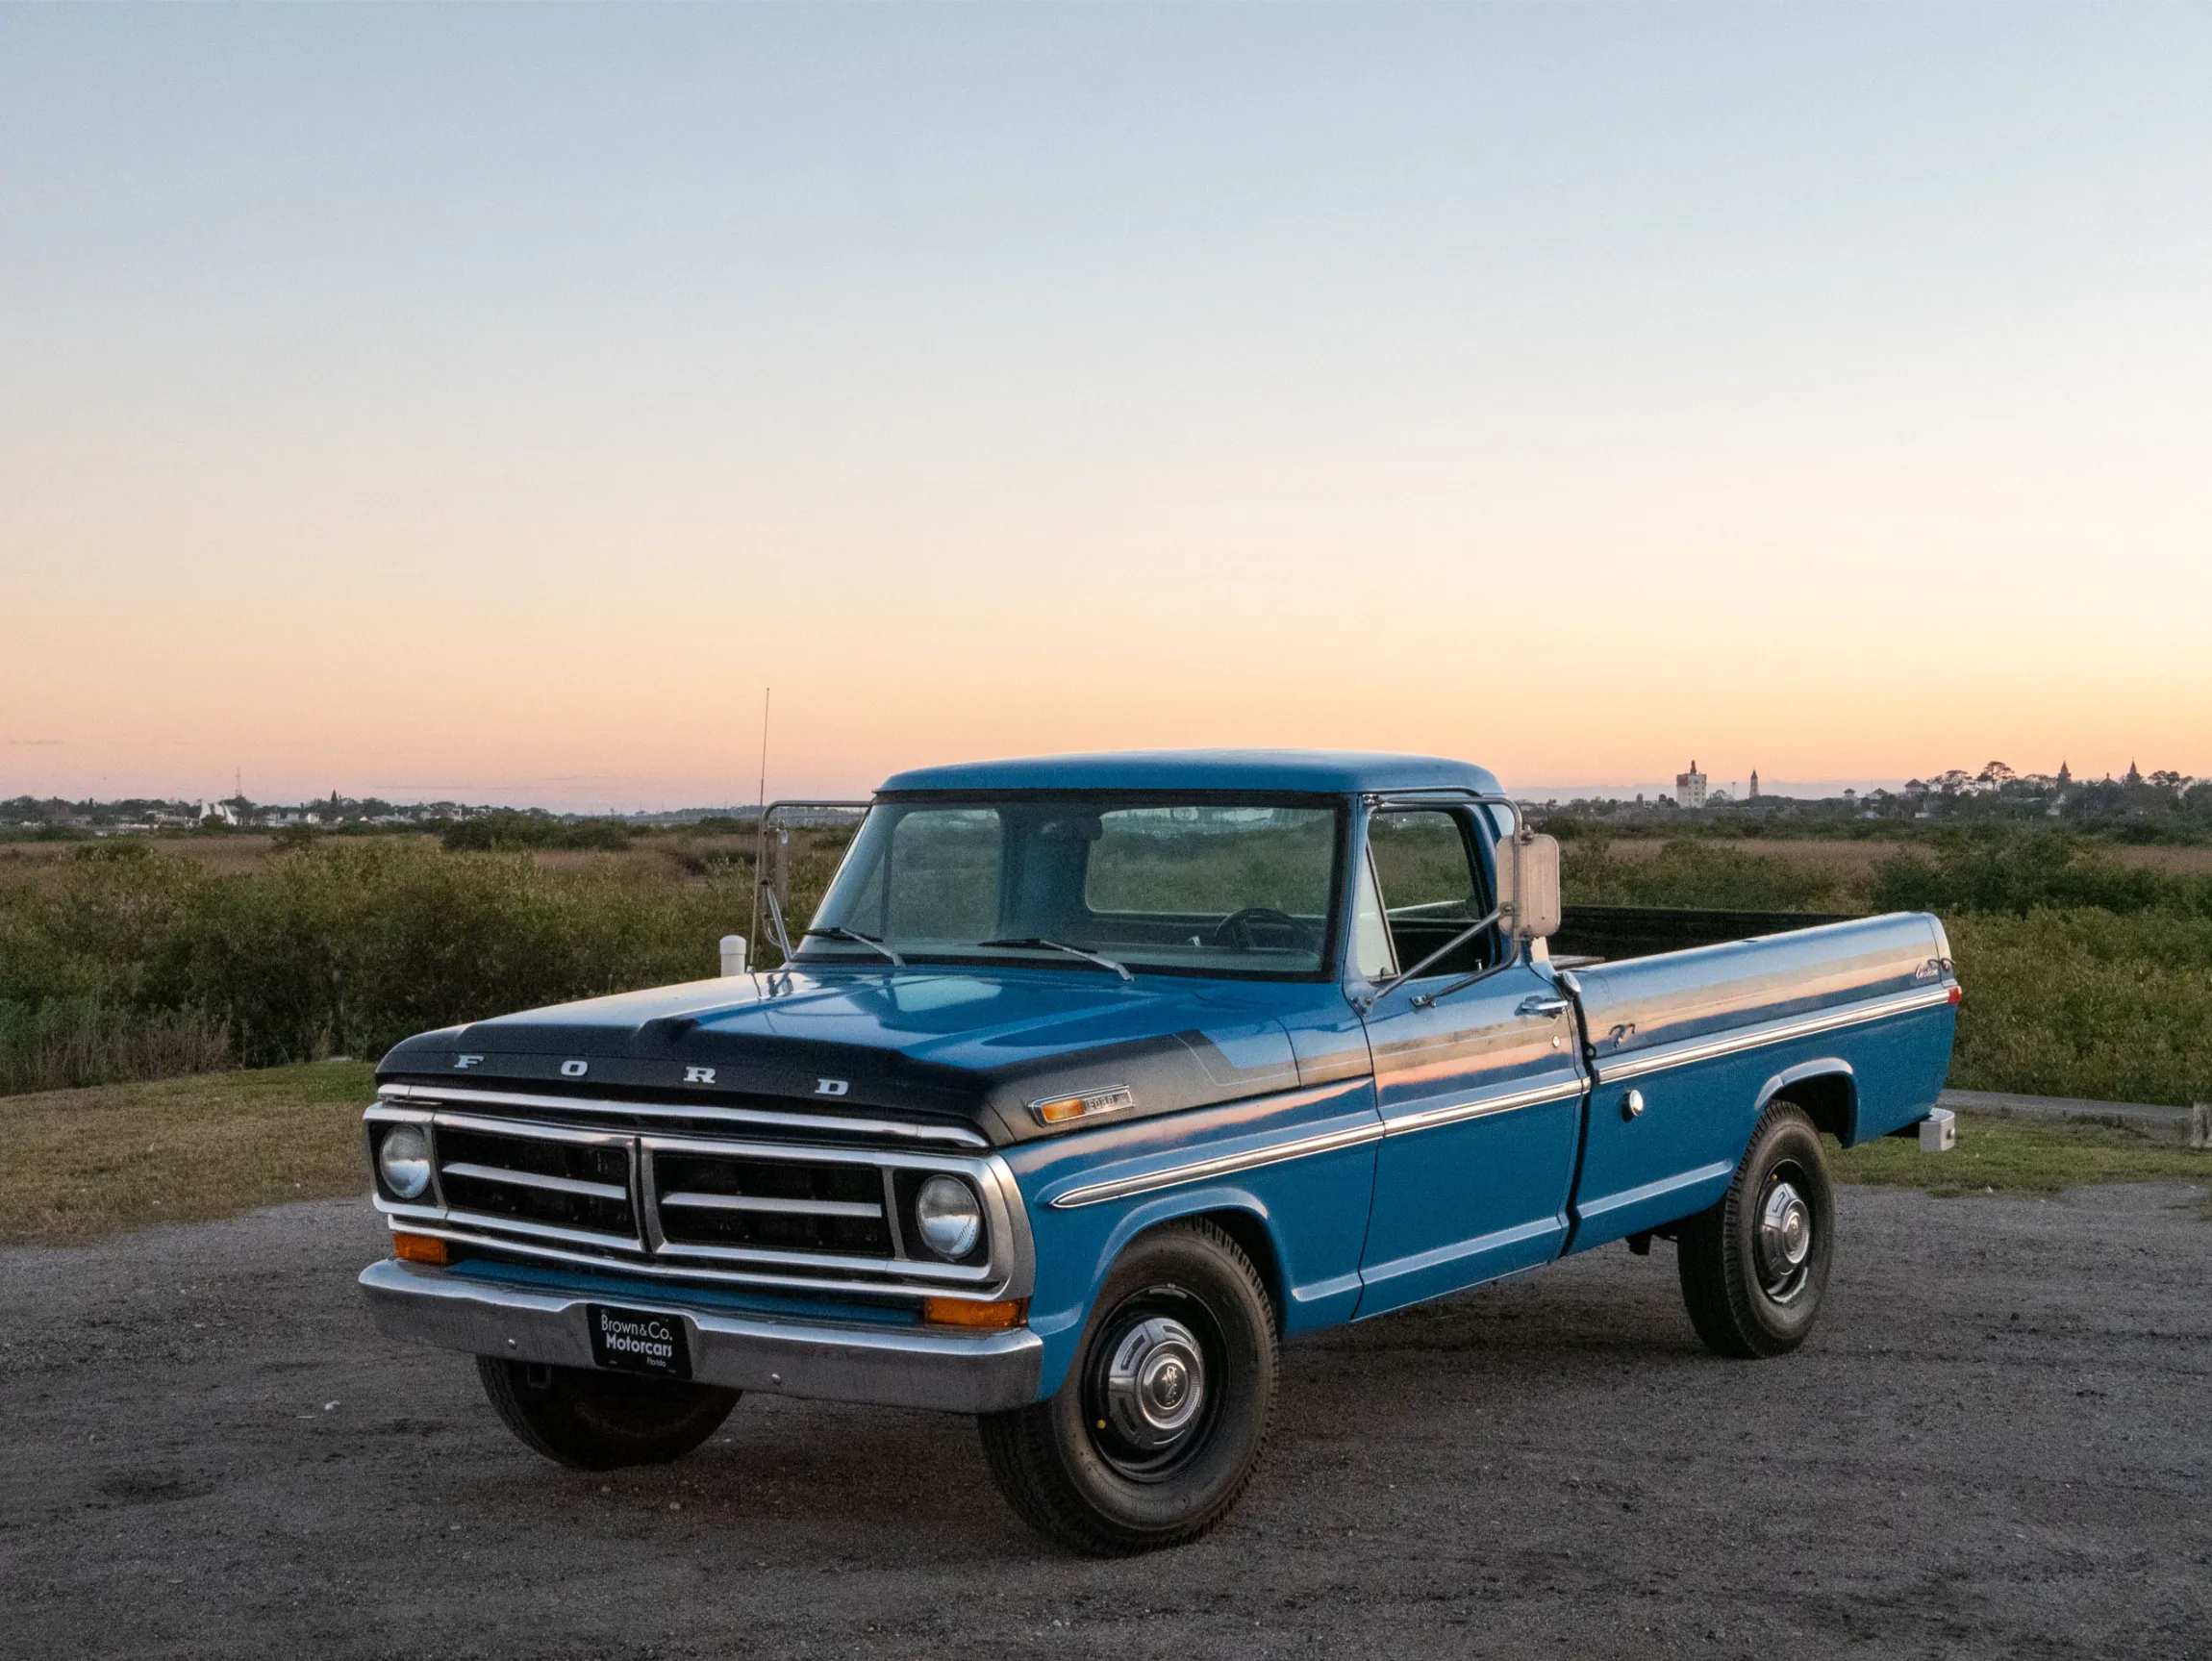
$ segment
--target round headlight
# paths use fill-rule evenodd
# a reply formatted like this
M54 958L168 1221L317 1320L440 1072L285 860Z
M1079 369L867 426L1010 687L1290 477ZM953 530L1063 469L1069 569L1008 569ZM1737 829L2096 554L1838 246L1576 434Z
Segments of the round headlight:
M379 1172L387 1188L401 1200L415 1200L429 1190L431 1178L430 1151L427 1138L419 1126L402 1123L393 1127L385 1134L378 1150Z
M949 1261L964 1258L974 1248L983 1228L980 1202L968 1185L954 1177L936 1174L922 1184L916 1200L916 1219L920 1235L931 1250Z

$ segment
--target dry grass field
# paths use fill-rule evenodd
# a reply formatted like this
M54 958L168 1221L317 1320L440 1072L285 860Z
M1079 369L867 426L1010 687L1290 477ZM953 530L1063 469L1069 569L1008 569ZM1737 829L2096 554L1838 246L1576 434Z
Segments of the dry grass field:
M230 1217L260 1206L365 1192L368 1180L360 1112L374 1095L373 1069L368 1062L339 1061L0 1097L0 1245L75 1245L133 1228Z

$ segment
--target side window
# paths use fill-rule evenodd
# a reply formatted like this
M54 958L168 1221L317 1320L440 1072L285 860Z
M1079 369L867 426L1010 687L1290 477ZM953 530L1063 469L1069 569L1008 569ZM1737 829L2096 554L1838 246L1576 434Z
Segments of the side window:
M1398 811L1375 815L1370 824L1370 845L1380 888L1388 930L1399 966L1411 968L1491 910L1460 815L1442 809ZM1425 970L1424 974L1460 974L1488 967L1489 936L1478 936Z
M1379 981L1396 973L1396 964L1371 861L1361 861L1356 893L1353 943L1353 966L1356 972L1371 981Z

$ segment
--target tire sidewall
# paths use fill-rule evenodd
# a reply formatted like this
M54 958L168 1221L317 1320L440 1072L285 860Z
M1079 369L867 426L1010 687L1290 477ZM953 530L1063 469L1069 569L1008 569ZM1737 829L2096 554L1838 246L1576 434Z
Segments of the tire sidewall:
M1204 1231L1170 1226L1136 1240L1116 1264L1099 1292L1064 1385L1049 1402L1053 1449L1068 1484L1100 1523L1126 1541L1178 1535L1202 1527L1239 1497L1266 1440L1275 1389L1276 1354L1271 1310L1254 1286L1250 1269ZM1170 1286L1203 1303L1220 1332L1224 1377L1207 1379L1207 1389L1221 1393L1203 1441L1187 1463L1156 1481L1137 1481L1114 1468L1095 1446L1086 1417L1085 1380L1097 1358L1096 1350L1127 1300L1158 1286Z
M706 1385L628 1378L589 1370L555 1367L542 1369L495 1357L480 1357L479 1370L489 1397L509 1428L536 1451L574 1469L600 1470L667 1462L691 1450L713 1434L740 1399L738 1391Z
M1738 1306L1774 1349L1794 1348L1806 1338L1819 1317L1832 1262L1835 1223L1833 1196L1817 1130L1800 1111L1790 1105L1771 1114L1747 1157L1728 1200L1730 1213L1725 1241L1731 1278L1740 1289ZM1767 1292L1759 1262L1757 1242L1762 1207L1772 1174L1783 1164L1796 1164L1804 1178L1798 1190L1811 1217L1813 1238L1805 1284L1788 1303L1779 1302Z

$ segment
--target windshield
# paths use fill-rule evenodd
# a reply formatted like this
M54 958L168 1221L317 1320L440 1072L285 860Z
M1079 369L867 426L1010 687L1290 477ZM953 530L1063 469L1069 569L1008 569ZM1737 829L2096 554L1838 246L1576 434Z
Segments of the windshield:
M1276 977L1317 974L1328 961L1343 818L1336 806L1273 802L1114 797L1044 800L1004 797L876 806L865 821L797 955L803 961L884 960L874 942L911 960L1017 961L1087 974L1132 969Z

